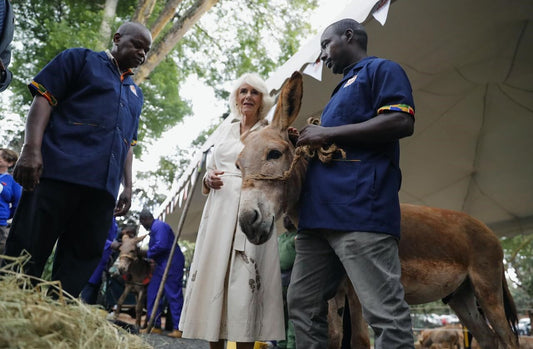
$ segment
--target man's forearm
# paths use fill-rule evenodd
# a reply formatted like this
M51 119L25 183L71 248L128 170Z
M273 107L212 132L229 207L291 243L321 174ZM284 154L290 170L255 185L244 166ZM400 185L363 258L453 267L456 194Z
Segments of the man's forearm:
M127 154L124 166L124 171L122 181L123 187L131 189L132 187L132 171L133 153L131 145L130 147Z
M34 99L29 111L26 124L24 141L24 145L40 148L42 143L44 132L49 122L52 109L52 107L44 97L37 95Z

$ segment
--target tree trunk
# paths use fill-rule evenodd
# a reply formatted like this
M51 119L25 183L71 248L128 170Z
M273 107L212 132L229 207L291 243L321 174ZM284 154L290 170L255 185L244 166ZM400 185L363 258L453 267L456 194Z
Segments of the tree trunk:
M148 55L145 63L139 67L134 77L134 79L137 84L141 84L157 66L172 50L179 41L192 26L210 9L219 1L217 0L197 0L180 18L157 44L151 50Z
M111 26L113 22L116 15L116 11L118 2L118 0L105 0L104 11L101 25L100 30L100 38L97 44L96 49L98 51L105 50L109 45L109 41L112 35L111 30Z
M139 0L136 10L131 20L131 21L140 23L145 24L151 15L157 0Z
M161 31L170 20L174 17L176 10L177 6L183 1L181 0L170 0L166 3L165 7L151 28L151 33L154 40L158 36Z

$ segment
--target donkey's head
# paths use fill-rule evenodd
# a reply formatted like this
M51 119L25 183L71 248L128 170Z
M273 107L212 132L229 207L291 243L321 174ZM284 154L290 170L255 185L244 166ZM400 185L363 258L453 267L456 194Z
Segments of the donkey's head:
M138 245L147 235L140 237L131 236L124 234L122 238L122 243L119 249L120 252L118 260L118 265L117 267L120 274L124 274L128 271L130 266L132 262L139 258L139 249Z
M303 90L302 76L299 72L295 72L283 87L279 97L272 124L256 132L251 132L243 138L244 147L237 160L237 166L241 170L243 179L239 212L239 224L249 241L255 244L262 244L270 238L274 230L275 221L284 214L293 210L299 195L305 167L301 161L295 161L295 148L289 139L287 130L298 115L300 109Z

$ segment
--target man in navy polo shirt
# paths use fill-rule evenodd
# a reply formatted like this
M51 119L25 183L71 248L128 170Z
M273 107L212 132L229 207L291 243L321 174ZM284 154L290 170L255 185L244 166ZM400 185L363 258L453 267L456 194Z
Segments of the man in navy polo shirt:
M301 206L298 234L296 240L296 257L289 289L289 312L295 328L297 348L327 348L327 299L332 297L345 270L350 279L362 304L364 317L376 333L375 348L384 349L414 348L409 310L400 281L401 270L398 253L398 240L400 236L400 211L398 195L401 179L399 164L399 139L411 135L414 127L414 105L410 83L403 69L397 63L366 55L367 35L362 25L351 19L344 19L327 27L321 37L321 61L336 74L343 74L343 78L334 91L321 116L321 126L310 125L302 129L297 145L323 146L334 143L346 151L346 158L338 158L326 165L314 159L309 164L300 200Z
M152 43L150 31L140 23L126 22L114 34L112 51L96 52L82 48L67 49L59 54L42 69L28 86L34 97L27 119L24 146L14 171L14 178L23 186L24 190L6 245L6 255L17 256L25 249L31 254L31 260L25 267L25 273L39 277L57 239L52 279L61 281L63 289L75 296L79 294L99 262L113 215L123 215L129 210L132 192L132 146L136 141L139 118L143 102L142 92L133 82L131 69L143 63ZM122 179L123 191L116 201Z

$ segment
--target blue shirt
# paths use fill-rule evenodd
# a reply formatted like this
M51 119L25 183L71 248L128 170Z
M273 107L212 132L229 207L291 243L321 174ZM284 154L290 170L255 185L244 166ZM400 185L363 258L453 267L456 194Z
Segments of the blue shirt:
M166 266L175 237L173 230L167 223L156 219L154 220L150 229L150 237L147 254L147 257L153 259L156 263L156 269L154 273L164 270ZM184 256L179 246L176 246L172 262L172 266L169 270L169 274L180 273L184 271L178 269L183 268L184 262Z
M0 37L1 37L3 32L4 26L4 20L6 16L6 0L0 0Z
M119 189L126 157L130 146L135 144L137 137L137 131L143 100L142 92L134 83L131 77L131 72L121 73L109 52L95 52L88 49L75 48L65 50L48 63L29 86L31 92L46 97L53 108L49 123L45 131L42 145L43 165L42 177L59 180L105 190L116 198Z
M17 207L21 196L22 188L13 178L10 174L6 173L0 175L0 226L6 226L8 219L12 218Z
M396 236L400 236L400 212L398 194L401 182L401 174L399 166L399 142L397 141L378 143L362 143L349 146L340 145L347 155L345 159L336 159L328 164L322 164L317 158L310 161L300 199L301 208L299 226L299 230L316 229L324 229L342 231L359 231L388 233ZM333 93L321 116L321 126L330 127L364 122L383 112L392 111L400 111L414 115L414 105L410 83L403 69L394 62L374 57L367 57L348 69Z

